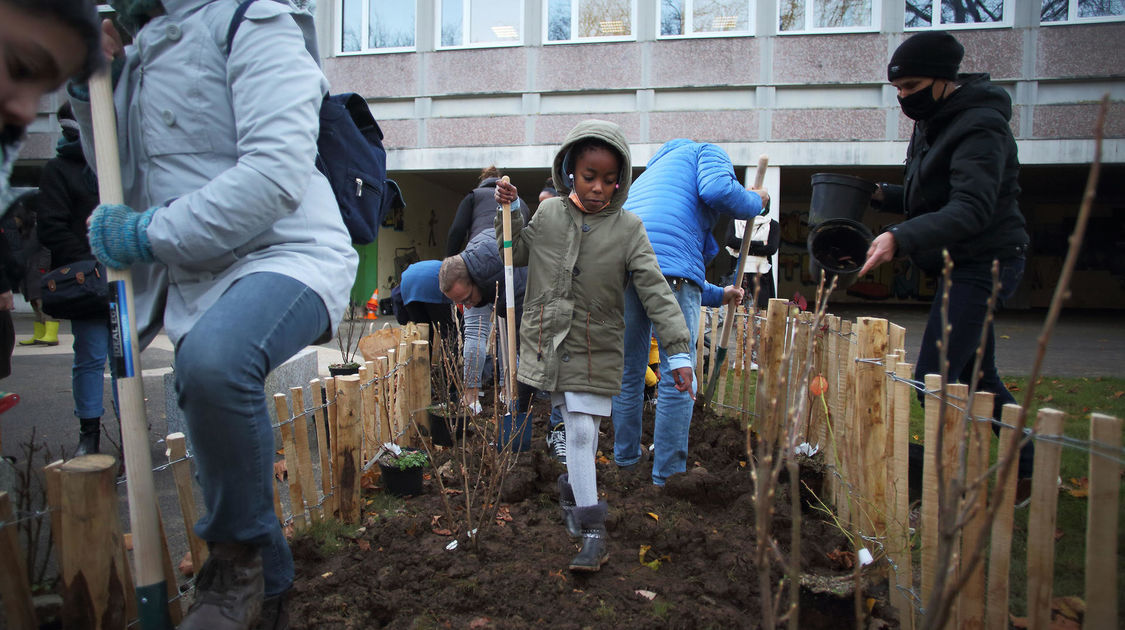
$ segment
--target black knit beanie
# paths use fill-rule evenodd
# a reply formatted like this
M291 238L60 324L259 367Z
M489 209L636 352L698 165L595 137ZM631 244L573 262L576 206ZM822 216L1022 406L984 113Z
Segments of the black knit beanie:
M964 54L964 48L951 34L940 31L929 31L916 34L907 39L895 50L888 65L888 81L893 81L898 78L912 76L942 78L952 80L956 79L960 63Z

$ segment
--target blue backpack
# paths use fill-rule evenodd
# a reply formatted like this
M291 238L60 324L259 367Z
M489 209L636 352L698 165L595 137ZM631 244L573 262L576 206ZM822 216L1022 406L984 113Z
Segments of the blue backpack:
M400 188L394 181L386 178L386 152L382 142L383 134L363 97L355 93L325 94L321 107L315 166L328 180L335 195L345 224L354 244L367 244L376 240L381 222L394 210L405 207ZM242 0L233 15L226 36L226 49L229 54L235 35L247 9L255 0Z

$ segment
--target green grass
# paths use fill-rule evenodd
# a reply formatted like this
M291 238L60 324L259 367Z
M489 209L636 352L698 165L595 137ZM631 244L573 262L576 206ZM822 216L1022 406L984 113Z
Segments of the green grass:
M356 536L357 527L333 519L329 518L312 524L297 536L306 537L313 540L318 550L325 556L329 556L338 552Z
M1027 422L1031 427L1040 408L1052 408L1064 412L1064 435L1084 442L1090 439L1089 416L1093 411L1125 419L1125 378L1059 378L1043 377L1037 383ZM1086 498L1073 496L1064 490L1059 492L1056 528L1063 534L1055 545L1054 596L1083 595L1088 502ZM1024 614L1026 605L1026 573L1028 508L1016 511L1013 530L1012 565L1010 576L1011 611L1019 615ZM1060 476L1066 488L1089 475L1089 454L1081 448L1063 446L1061 451ZM924 418L921 405L914 399L911 412L911 434L919 444L924 433ZM1118 585L1125 584L1125 530L1120 526L1117 546ZM1027 377L1010 377L1004 381L1019 403L1023 405L1027 390ZM1121 485L1118 522L1125 525L1125 484ZM1125 609L1125 589L1120 589L1119 609ZM996 451L994 439L993 458Z

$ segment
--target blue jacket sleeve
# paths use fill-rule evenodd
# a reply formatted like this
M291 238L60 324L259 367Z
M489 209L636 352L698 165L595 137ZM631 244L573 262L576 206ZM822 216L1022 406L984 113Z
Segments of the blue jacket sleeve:
M697 167L696 178L697 188L701 200L709 207L716 211L729 214L738 219L749 219L761 213L762 209L761 197L748 190L737 180L729 156L720 148L711 144L704 144L701 148L696 163Z

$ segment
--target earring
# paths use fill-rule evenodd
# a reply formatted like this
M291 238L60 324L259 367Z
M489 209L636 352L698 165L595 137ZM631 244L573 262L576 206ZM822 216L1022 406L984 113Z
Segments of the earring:
M618 183L615 183L615 189L619 189L620 187Z

